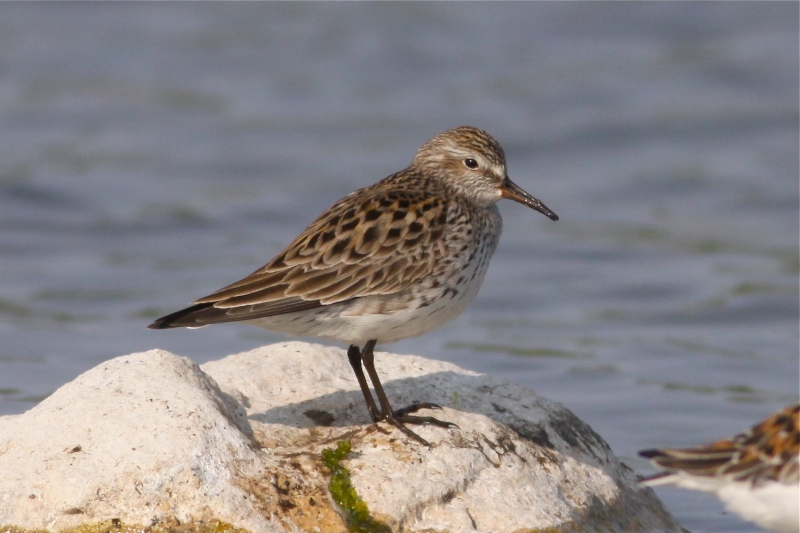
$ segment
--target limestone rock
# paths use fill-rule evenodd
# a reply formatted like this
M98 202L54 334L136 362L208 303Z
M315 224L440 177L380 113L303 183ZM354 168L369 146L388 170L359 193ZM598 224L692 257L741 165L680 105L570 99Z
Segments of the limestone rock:
M350 473L354 489L369 508L372 518L393 531L681 531L650 490L637 487L634 473L618 461L601 438L565 408L515 384L421 357L376 353L376 365L394 406L429 400L446 407L433 415L458 425L460 429L413 426L433 447L426 448L386 424L371 424L344 350L292 341L264 347L199 366L189 360L158 350L118 357L82 374L25 414L0 418L0 526L54 530L115 519L125 524L216 524L218 520L257 533L300 531L346 532L348 515L329 493L330 470L323 465L321 453L347 439L353 450L341 463Z

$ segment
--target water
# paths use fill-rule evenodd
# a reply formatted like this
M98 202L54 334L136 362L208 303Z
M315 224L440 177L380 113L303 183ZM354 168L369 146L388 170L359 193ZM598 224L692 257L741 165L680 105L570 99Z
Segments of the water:
M479 297L461 318L436 333L390 345L389 350L448 360L472 369L510 378L568 406L596 429L633 468L650 471L635 451L647 447L697 444L737 432L798 397L798 9L797 3L681 3L642 4L542 3L476 4L1 4L0 17L0 414L21 413L87 369L116 356L158 347L204 362L285 338L242 325L156 332L144 329L149 321L239 278L269 260L324 208L351 191L405 167L420 144L445 128L468 123L490 131L506 148L511 177L561 216L557 223L519 205L504 201L505 233ZM731 515L712 497L666 488L657 492L677 518L693 532L758 530Z

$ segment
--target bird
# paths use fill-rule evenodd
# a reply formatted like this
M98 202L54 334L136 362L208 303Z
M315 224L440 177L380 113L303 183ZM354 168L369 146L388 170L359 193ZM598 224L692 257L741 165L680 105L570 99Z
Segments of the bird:
M408 167L344 197L322 213L290 244L266 264L240 280L192 302L191 306L154 320L149 329L185 327L195 328L217 323L244 322L284 334L332 339L349 345L347 354L373 422L386 421L421 444L430 445L404 424L430 424L448 428L456 425L431 417L412 414L422 409L442 409L435 403L416 403L396 411L392 408L373 364L376 342L387 343L428 333L460 315L478 292L502 232L502 220L496 203L505 197L540 212L555 222L559 216L508 178L504 151L499 143L484 130L465 125L437 134L419 148ZM373 399L363 371L367 372L379 402Z
M661 472L645 478L639 482L647 486L671 484L684 488L714 493L725 503L727 509L767 529L785 532L798 532L800 528L800 480L799 476L800 430L800 404L794 404L775 413L743 433L698 447L681 449L653 449L639 451L640 455L649 459Z

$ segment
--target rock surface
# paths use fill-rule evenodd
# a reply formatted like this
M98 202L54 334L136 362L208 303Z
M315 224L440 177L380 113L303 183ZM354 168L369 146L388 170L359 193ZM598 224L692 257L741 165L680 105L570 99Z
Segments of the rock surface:
M419 357L376 353L376 366L395 407L417 401L431 401L447 407L433 415L458 425L460 429L414 426L414 430L433 445L427 449L386 424L371 424L344 350L297 342L272 345L199 366L187 359L159 350L118 357L88 371L24 414L0 418L0 526L55 530L116 519L125 524L212 523L223 521L256 533L299 531L347 532L347 512L337 506L327 488L332 474L322 463L321 452L349 439L353 451L342 462L373 518L394 531L681 531L650 490L636 487L634 473L617 460L603 440L565 408L512 383Z

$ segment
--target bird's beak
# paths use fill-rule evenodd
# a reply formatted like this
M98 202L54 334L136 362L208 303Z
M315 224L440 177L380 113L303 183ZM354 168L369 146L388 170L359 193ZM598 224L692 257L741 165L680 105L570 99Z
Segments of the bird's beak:
M535 198L514 183L506 176L500 188L502 198L510 199L525 205L543 214L555 222L560 218L539 200Z

